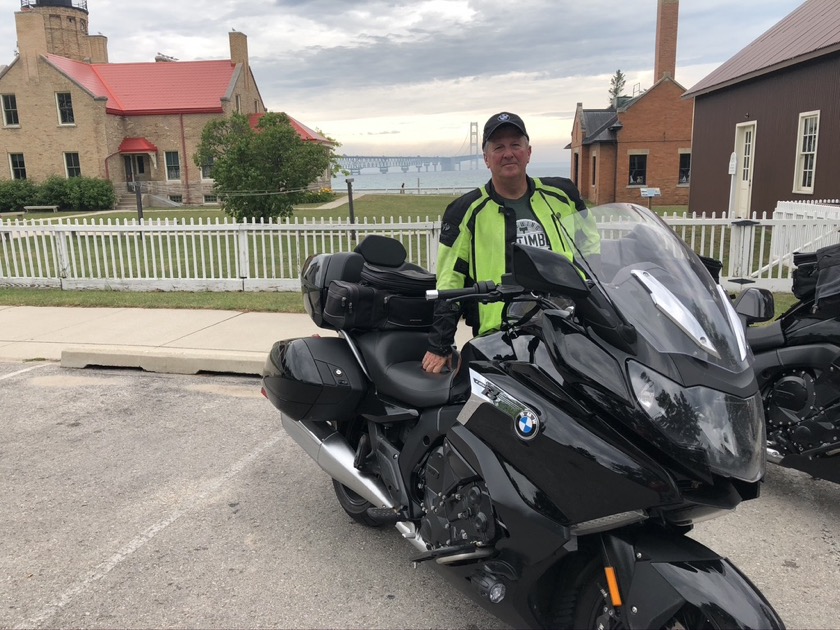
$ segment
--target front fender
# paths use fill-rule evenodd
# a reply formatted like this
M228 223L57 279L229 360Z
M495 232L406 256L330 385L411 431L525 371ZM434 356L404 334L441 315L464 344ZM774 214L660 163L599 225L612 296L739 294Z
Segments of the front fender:
M695 541L684 536L646 531L633 538L622 535L605 535L604 539L607 561L616 568L623 601L622 615L630 629L660 628L686 604L698 609L719 628L745 628L784 629L784 623L764 596L734 564Z

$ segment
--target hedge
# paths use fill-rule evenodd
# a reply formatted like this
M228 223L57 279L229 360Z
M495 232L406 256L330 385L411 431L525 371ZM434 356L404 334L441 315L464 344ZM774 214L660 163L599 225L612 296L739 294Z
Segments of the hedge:
M22 211L24 206L33 205L57 205L61 210L84 211L112 209L116 202L116 193L110 181L96 178L79 177L67 179L55 176L38 185L29 180L0 180L0 212Z

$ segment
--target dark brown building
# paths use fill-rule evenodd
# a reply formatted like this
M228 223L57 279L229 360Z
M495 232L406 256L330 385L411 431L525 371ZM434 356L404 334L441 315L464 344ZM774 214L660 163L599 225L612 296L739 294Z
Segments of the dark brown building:
M836 0L807 0L797 9L689 90L684 97L694 100L694 121L692 141L692 182L689 210L718 214L730 210L735 216L746 217L754 212L772 214L778 200L816 200L840 198L840 31L840 3Z
M679 0L659 0L658 7L654 76L656 83L643 93L633 98L622 97L608 109L584 109L582 103L578 103L569 147L572 152L572 177L585 199L596 204L619 202L648 203L641 195L643 189L658 188L662 195L651 200L654 205L684 205L688 203L692 153L691 142L692 103L681 98L685 89L674 80L678 24Z

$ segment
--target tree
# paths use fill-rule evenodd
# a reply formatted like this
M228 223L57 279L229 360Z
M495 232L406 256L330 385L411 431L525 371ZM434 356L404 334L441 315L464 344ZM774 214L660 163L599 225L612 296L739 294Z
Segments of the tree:
M623 96L623 92L626 81L626 77L622 71L619 68L611 79L609 92L610 100L610 106L615 106L617 103L619 98Z
M260 119L256 129L252 129L246 116L235 114L229 118L212 121L204 128L201 141L194 159L199 167L211 165L215 191L226 213L237 219L286 217L292 214L294 204L302 202L309 186L328 170L335 171L333 146L303 140L292 126L289 117L282 113L268 113Z

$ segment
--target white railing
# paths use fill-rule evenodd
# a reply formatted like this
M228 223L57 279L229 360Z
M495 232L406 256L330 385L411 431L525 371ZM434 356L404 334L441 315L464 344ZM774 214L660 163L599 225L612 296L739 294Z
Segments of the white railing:
M299 270L310 254L352 250L358 241L372 233L396 237L406 246L409 261L435 271L440 223L431 219L384 219L351 224L335 220L316 221L295 219L287 223L258 222L145 220L122 223L98 220L46 221L0 220L0 286L50 286L70 289L101 288L128 290L299 290ZM840 217L825 215L799 218L755 217L745 220L682 214L663 218L696 253L723 261L721 278L726 288L735 289L747 283L777 291L790 291L793 251L811 250L838 240ZM797 244L794 249L779 244Z

